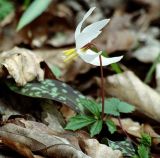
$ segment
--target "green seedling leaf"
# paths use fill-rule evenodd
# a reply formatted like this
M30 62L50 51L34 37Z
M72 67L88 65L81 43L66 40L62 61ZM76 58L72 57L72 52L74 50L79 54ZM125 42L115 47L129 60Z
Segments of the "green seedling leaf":
M23 14L19 22L17 27L17 31L18 31L31 22L43 13L47 8L52 1L53 0L34 0L31 4Z
M130 113L134 111L135 109L133 105L132 107L132 105L125 102L120 101L118 105L117 106L118 111L121 113Z
M110 133L113 134L117 129L115 124L112 120L108 119L106 120L106 124Z
M150 153L149 148L144 146L145 145L142 145L138 146L138 152L139 158L150 158L149 153Z
M125 102L118 100L120 99L114 98L109 98L111 99L107 99L105 100L104 111L105 113L111 115L116 116L120 116L120 113L129 113L134 111L135 110L134 106L131 105Z
M49 99L57 101L62 103L68 106L77 112L84 112L84 108L82 104L80 103L80 99L84 99L85 98L80 92L76 91L68 85L62 82L55 80L45 79L47 80L45 80L41 82L37 82L27 83L25 86L21 87L17 87L15 83L11 82L7 82L7 84L11 90L22 95L29 96L27 97L42 98Z
M102 120L98 120L92 125L91 126L90 131L91 137L92 137L97 134L99 134L102 129L103 120L102 122Z
M131 157L135 155L135 150L131 142L132 141L127 140L123 141L115 141L115 142L108 139L107 138L108 142L108 145L114 150L120 150L122 153L124 157Z
M96 121L95 118L84 115L77 115L75 116L70 119L69 120L69 121L66 127L64 128L68 130L73 130L74 131L80 129L93 123Z
M98 117L99 118L100 117L100 113L99 108L100 105L93 100L85 99L80 99L80 103L88 110L94 115Z
M140 143L145 146L148 147L152 146L151 145L152 140L151 139L150 135L146 134L147 133L142 133L141 137L142 135Z
M58 69L60 68L56 66L52 66L51 69L54 75L58 78L62 76L62 73L60 69Z
M0 0L0 21L1 21L10 13L14 10L14 7L11 1L7 0Z
M119 103L116 98L112 98L110 99L105 99L104 110L105 113L109 115L118 116L120 116L120 114L118 110L117 109L117 105L116 107L117 103ZM102 111L101 107L100 110L101 111Z

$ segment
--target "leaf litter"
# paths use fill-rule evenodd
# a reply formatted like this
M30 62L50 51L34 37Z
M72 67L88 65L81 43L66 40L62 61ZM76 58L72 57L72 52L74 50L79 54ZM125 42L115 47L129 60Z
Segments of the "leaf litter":
M0 150L2 157L8 154L4 151L12 151L11 157L21 157L20 155L31 158L36 157L68 157L90 157L97 158L106 156L110 158L139 156L147 154L148 157L159 157L159 120L160 116L159 105L160 100L159 91L159 62L154 62L160 53L159 44L160 29L159 18L159 14L160 4L159 0L137 0L127 1L123 0L109 1L69 1L66 0L62 1L53 1L47 9L38 17L18 32L15 31L19 20L25 8L21 2L15 1L11 13L5 10L6 15L0 23L0 49L2 53L0 55L1 99L0 112L1 120L0 139L3 146ZM96 6L95 13L85 21L87 25L102 19L111 18L109 25L105 28L99 38L96 39L92 42L101 50L105 50L110 57L120 56L123 55L124 57L119 66L123 72L118 74L109 66L103 68L105 81L105 98L115 97L135 107L136 111L130 114L127 113L129 107L124 108L122 113L116 115L108 114L106 123L100 133L98 126L100 121L96 120L93 127L88 126L82 130L72 132L65 130L66 124L70 118L78 114L89 114L79 102L80 96L91 99L95 99L99 105L100 99L100 74L99 67L87 64L78 58L69 63L64 63L61 57L63 51L74 47L74 31L77 25L87 11L94 6ZM142 143L143 133L149 134L151 138L151 150ZM153 63L155 64L147 84L144 81ZM52 74L51 70L54 66L59 68L60 75ZM119 103L116 103L116 107L109 109L112 113L118 112ZM98 134L91 138L86 132L91 128L91 136L96 130ZM101 144L104 138L108 140L106 144ZM60 80L59 82L56 77Z

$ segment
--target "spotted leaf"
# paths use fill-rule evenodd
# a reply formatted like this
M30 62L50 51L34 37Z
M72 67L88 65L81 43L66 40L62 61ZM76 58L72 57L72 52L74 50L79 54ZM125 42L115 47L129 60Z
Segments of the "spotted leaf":
M135 155L135 150L132 144L129 140L121 141L112 141L108 139L104 138L103 141L104 144L106 144L114 150L120 150L122 153L124 157L131 157Z
M7 82L7 84L11 90L22 95L29 96L27 97L42 98L49 99L57 101L62 103L68 106L77 112L84 112L84 110L83 106L80 101L80 99L84 99L85 97L79 92L74 90L73 88L66 84L62 82L55 80L51 80L47 79L41 82L36 82L28 83L24 86L22 87L18 87L12 82Z

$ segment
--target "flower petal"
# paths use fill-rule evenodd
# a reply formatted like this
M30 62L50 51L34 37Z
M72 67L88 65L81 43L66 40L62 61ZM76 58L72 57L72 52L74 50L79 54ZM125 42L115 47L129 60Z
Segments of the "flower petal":
M120 61L123 57L123 56L114 57L108 58L107 58L103 56L101 56L102 60L102 66L106 66ZM99 57L96 58L89 63L96 66L100 66L100 64Z
M98 36L101 32L101 31L94 32L92 31L93 32L82 33L77 37L76 42L76 49L79 49L83 47L89 43Z
M94 23L89 25L83 29L82 33L93 32L91 31L96 32L97 32L101 30L103 27L109 23L110 19L105 19L103 20L102 20L95 22Z
M79 34L75 40L76 42L76 49L79 49L83 47L89 43L98 36L101 32L100 30L109 22L109 19L105 19L100 21L99 21L92 24L83 29L83 31Z
M77 50L77 54L79 55L81 59L85 61L87 63L89 63L93 61L94 59L99 58L99 55L103 52L101 51L97 53L93 51L90 49L86 50L80 49L81 50Z
M83 23L90 15L96 7L93 7L89 9L89 10L84 16L82 20L78 25L75 31L75 40L77 37L81 32L81 28L83 24Z
M87 51L83 52L84 51L79 51L77 52L81 58L81 59L87 63L97 66L100 66L99 56L102 52L102 51L97 53L89 49ZM106 66L109 65L113 63L115 63L119 61L123 58L123 56L108 58L107 58L103 56L101 56L102 60L102 66Z

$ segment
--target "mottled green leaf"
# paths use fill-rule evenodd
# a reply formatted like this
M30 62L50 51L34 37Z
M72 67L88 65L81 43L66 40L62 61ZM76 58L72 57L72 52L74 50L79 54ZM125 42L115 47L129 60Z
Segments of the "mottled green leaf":
M12 82L7 82L7 84L11 90L22 95L29 96L29 97L42 98L54 100L65 104L67 105L74 110L78 112L82 112L84 111L84 107L83 106L80 102L80 99L84 99L85 98L80 92L76 91L68 85L62 82L55 80L50 80L48 79L41 82L36 82L28 83L24 86L22 87L18 87Z
M80 99L80 103L88 110L94 115L98 117L99 119L100 116L100 112L98 106L101 106L93 100L89 99Z
M91 124L96 121L95 118L84 115L77 115L69 119L69 121L66 127L64 128L68 130L73 130L74 131L78 129L80 129Z
M53 0L34 0L31 4L23 14L18 24L17 29L18 30L22 29L25 26L31 22L44 12L52 1Z
M92 137L97 134L99 134L101 132L102 128L103 121L102 120L98 120L92 125L91 126L90 131L91 137Z
M106 120L106 124L110 133L113 134L117 129L115 124L112 120L108 119Z
M113 150L120 150L122 152L123 156L131 157L135 155L135 150L132 144L129 140L121 141L115 141L115 142L108 139L107 138L108 144Z

